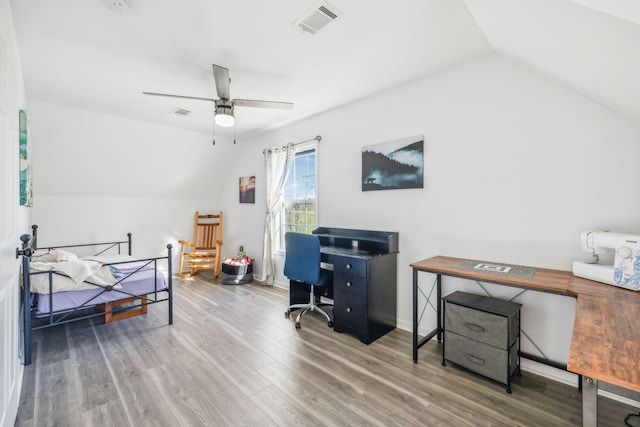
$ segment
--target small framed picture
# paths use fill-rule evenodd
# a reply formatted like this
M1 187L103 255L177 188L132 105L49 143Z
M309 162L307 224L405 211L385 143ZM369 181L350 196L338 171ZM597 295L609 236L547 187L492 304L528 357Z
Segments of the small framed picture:
M255 203L255 176L245 176L239 178L239 203Z

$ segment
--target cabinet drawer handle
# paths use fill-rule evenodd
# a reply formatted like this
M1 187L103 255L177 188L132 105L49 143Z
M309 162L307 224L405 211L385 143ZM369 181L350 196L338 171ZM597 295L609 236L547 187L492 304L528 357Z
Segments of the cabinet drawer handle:
M346 269L351 269L351 264L346 264Z
M349 313L353 310L352 309L351 307L347 307L346 311Z
M464 322L464 325L469 329L475 332L479 332L483 333L487 331L485 329L483 326L473 323L468 322Z
M485 363L484 359L482 359L478 357L471 354L465 353L466 356L470 361L479 365L484 365Z
M347 284L346 285L347 287L351 287L352 285L353 284L349 281L345 283Z

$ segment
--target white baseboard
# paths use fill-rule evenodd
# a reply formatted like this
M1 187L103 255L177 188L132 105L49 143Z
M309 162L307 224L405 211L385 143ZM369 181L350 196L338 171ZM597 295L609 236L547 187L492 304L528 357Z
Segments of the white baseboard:
M570 372L530 360L521 358L521 368L523 371L532 373L558 382L578 388L578 375Z
M526 359L521 359L521 367L523 371L528 372L562 383L578 388L579 377L578 375L570 372L555 368L536 362ZM624 396L598 388L598 395L634 407L640 408L640 402ZM606 387L606 385L601 386Z
M288 282L284 282L276 281L274 282L274 286L287 290L289 290L290 287Z
M622 403L631 406L638 408L640 408L640 402L632 399L630 399L620 395L608 392L609 391L599 389L598 394L600 396L602 396Z
M273 286L284 289L289 290L289 284L288 282L274 281L274 282ZM265 283L265 278L261 276L255 276L255 274L253 280L258 283L263 284Z

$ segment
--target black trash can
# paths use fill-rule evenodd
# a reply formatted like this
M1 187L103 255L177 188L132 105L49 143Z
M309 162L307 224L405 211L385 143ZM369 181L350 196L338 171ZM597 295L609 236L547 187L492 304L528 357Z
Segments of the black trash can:
M221 278L222 284L229 285L234 285L250 283L253 279L253 264L241 265L233 265L222 263L222 271Z

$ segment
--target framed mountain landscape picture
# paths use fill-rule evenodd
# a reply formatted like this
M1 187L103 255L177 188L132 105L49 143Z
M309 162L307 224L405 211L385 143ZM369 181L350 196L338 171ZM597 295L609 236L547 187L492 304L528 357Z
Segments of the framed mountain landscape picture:
M424 136L414 136L362 147L362 191L368 191L398 189L423 188L424 184L423 174L424 162Z

